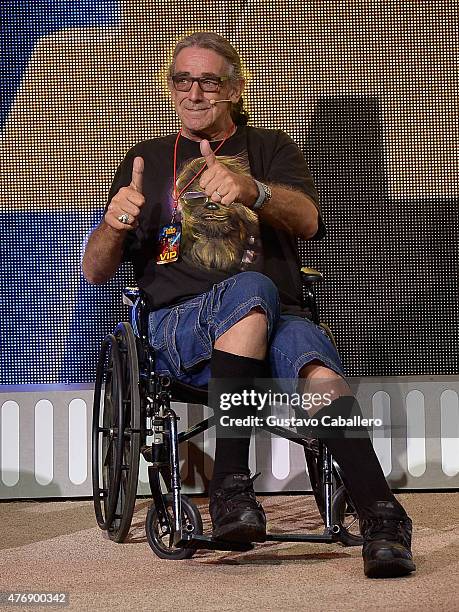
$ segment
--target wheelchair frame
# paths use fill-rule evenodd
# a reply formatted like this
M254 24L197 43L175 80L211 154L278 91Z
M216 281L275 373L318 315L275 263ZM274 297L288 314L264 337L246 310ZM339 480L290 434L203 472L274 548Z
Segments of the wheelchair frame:
M94 398L92 445L93 498L97 523L115 542L123 542L129 532L135 505L141 447L144 457L149 461L148 474L153 503L146 518L146 532L150 546L159 557L169 559L187 559L198 549L250 551L255 544L214 540L202 534L202 522L198 509L188 497L182 494L179 463L179 445L202 433L214 425L214 415L182 432L178 432L178 417L171 405L172 400L208 405L207 390L194 387L155 373L154 353L148 342L148 311L144 297L137 288L128 288L123 291L125 301L130 307L131 323L122 322L103 341L98 360ZM303 447L310 480L317 505L324 524L324 532L320 534L267 534L266 541L297 542L340 542L345 545L362 545L361 537L351 532L346 520L356 521L357 516L352 503L344 487L339 468L322 442L299 434L294 436L286 428L264 424L262 428L272 434L286 438ZM314 284L323 277L318 271L302 267L301 273L306 292L306 302L310 307L314 322L319 323ZM145 445L147 436L152 436L151 452ZM162 494L161 477L169 493ZM324 326L333 341L330 330Z

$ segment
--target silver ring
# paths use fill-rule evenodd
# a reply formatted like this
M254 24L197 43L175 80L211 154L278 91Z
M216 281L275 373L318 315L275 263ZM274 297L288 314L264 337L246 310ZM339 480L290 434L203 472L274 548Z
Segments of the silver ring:
M118 219L121 223L126 224L130 224L130 218L128 214L126 213L121 214L123 215L118 216Z
M218 190L215 190L215 192L221 199L223 197L219 192Z

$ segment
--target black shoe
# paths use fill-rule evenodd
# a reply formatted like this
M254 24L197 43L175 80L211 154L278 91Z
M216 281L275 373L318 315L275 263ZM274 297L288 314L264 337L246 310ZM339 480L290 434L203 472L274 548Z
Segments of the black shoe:
M412 559L411 546L412 522L403 510L400 505L392 502L377 502L365 515L360 522L360 528L364 541L362 553L364 561L364 571L366 576L370 578L386 578L402 576L415 571L416 567Z
M257 502L253 487L253 482L258 474L251 478L245 474L233 474L225 477L222 483L212 494L210 498L209 509L213 527L212 535L213 539L237 542L264 542L266 538L266 517L261 504Z

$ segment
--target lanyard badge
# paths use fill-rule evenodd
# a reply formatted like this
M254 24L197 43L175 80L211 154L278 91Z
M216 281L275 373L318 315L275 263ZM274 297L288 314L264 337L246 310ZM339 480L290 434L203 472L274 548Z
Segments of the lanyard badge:
M182 230L182 226L181 223L171 223L160 228L158 240L158 245L156 263L161 264L172 263L178 260L180 247L180 242Z

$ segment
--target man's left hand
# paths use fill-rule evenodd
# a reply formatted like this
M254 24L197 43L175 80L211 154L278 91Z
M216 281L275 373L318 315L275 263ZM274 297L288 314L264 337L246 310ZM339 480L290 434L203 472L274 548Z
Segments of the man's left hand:
M251 208L258 198L258 189L256 184L250 176L234 173L218 161L207 140L202 140L200 144L201 153L207 163L207 168L202 175L199 182L200 187L214 202L229 205L236 201L241 203L250 208Z

